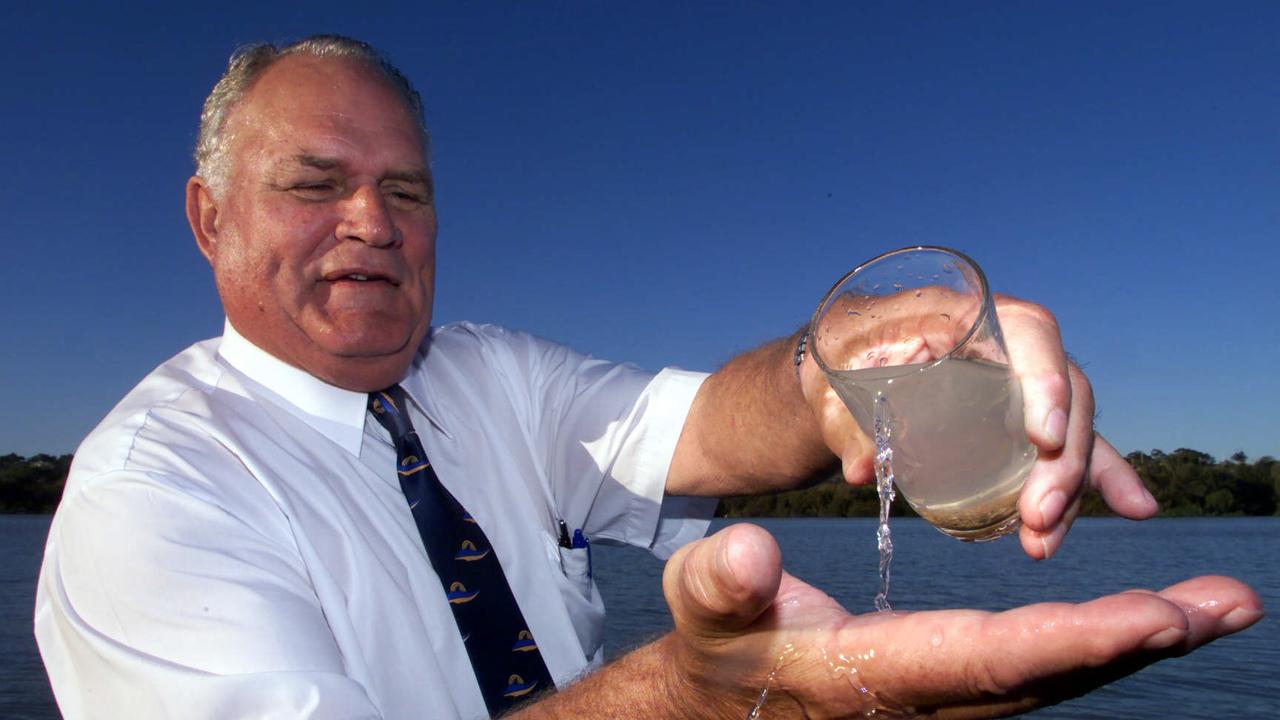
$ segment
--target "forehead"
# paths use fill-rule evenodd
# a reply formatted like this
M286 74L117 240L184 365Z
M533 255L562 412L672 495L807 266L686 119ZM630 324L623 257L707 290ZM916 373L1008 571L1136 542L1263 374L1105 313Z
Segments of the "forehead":
M264 71L229 116L230 153L236 160L269 161L304 154L421 167L425 165L425 151L420 123L403 98L379 71L359 60L296 55L283 58Z

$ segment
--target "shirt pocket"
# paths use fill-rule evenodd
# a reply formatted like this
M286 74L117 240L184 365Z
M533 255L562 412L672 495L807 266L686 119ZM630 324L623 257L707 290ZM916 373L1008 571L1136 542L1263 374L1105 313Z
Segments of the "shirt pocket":
M590 601L595 594L595 590L591 570L590 548L565 548L557 544L561 568L563 573L574 585L584 598Z
M585 658L595 666L603 659L604 605L590 573L589 548L564 548L551 536L544 533L543 538L548 554L560 567L559 590L583 650Z

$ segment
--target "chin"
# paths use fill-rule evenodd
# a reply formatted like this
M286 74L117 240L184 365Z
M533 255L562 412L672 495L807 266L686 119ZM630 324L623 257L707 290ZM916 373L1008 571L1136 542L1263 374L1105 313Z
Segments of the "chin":
M342 318L342 322L333 323L321 334L312 334L318 347L336 356L355 358L374 358L404 352L411 345L416 346L417 328L410 326L402 319L393 319L381 314Z
M320 358L308 368L309 372L330 384L349 390L359 392L372 392L384 389L401 381L413 359L415 353L407 351L380 355L349 355L327 354Z

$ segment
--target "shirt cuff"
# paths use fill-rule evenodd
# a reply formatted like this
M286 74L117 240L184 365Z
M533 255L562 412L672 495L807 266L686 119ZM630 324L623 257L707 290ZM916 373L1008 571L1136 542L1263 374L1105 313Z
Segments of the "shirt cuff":
M646 392L649 405L646 420L647 430L639 458L638 484L632 488L640 493L632 515L637 521L637 535L645 538L644 544L659 558L665 559L682 546L705 535L718 503L718 498L668 496L665 492L665 485L675 450L691 405L707 374L669 368L661 371L651 382Z

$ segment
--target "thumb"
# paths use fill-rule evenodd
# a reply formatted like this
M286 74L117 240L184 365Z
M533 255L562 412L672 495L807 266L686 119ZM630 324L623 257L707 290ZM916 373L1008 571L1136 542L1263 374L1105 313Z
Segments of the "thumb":
M711 639L740 634L768 608L776 596L781 578L781 554L775 540L762 528L748 524L737 524L724 529L712 536L684 547L671 557L664 570L663 588L678 634Z

